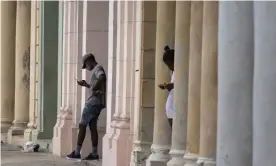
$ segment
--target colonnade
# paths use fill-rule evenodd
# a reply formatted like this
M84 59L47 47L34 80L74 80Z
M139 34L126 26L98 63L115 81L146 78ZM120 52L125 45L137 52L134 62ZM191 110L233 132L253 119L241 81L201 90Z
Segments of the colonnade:
M216 135L217 91L217 42L216 38L217 34L218 2L157 2L156 44L155 75L155 104L154 129L152 149L152 153L147 160L147 165L151 166L154 165L194 165L198 162L215 163L216 149ZM172 132L168 124L165 113L165 106L167 94L159 90L157 84L164 82L168 82L169 71L162 60L163 49L166 44L175 49L175 71L174 99L175 111Z
M90 52L89 42L98 43L97 48L90 48L96 51L96 55L107 54L107 44L109 53L102 61L108 61L108 81L107 132L103 141L103 166L113 164L123 166L131 165L164 166L193 166L202 164L206 166L217 166L273 165L276 154L275 129L276 86L275 82L276 72L276 46L276 20L276 2L205 2L201 1L183 2L163 1L151 2L109 1L109 8L107 3L67 2L60 4L60 30L62 35L59 42L62 66L61 106L58 112L56 125L53 129L53 153L62 156L71 151L76 142L77 124L81 108L81 104L85 99L85 93L73 81L75 77L86 79L86 73L80 71L81 55L85 52ZM34 44L30 38L32 29L31 2L18 2L1 2L1 130L11 135L22 135L27 127L35 128L35 119L29 117L29 94L30 42ZM163 49L166 44L175 49L174 105L175 109L172 130L168 123L165 111L167 92L159 90L157 84L169 81L169 72L162 59ZM94 19L93 24L89 24L88 15L95 16L94 11L101 12L105 21ZM99 36L102 40L101 44L96 38L90 38L86 36ZM88 10L88 6L100 8L103 10ZM36 80L31 76L31 83ZM81 37L77 36L82 29Z
M58 34L58 1L52 2L42 3L34 1L9 1L5 2L1 2L1 97L1 140L6 143L22 145L26 141L43 139L50 142L52 135L52 127L55 122L57 104L57 89L58 85L57 81L58 51L58 46L57 42ZM51 12L48 11L50 7Z
M3 134L8 132L9 142L11 142L12 135L23 135L29 121L29 97L30 63L30 47L31 13L31 2L11 2L1 2L1 98L1 130Z
M151 149L151 154L147 160L146 166L164 165L191 166L201 165L215 166L274 165L272 154L276 156L275 141L276 136L272 128L276 126L273 118L275 114L275 88L274 79L276 68L272 62L276 59L274 46L276 42L275 33L276 23L274 19L276 4L272 2L198 2L157 2L155 73L155 86L161 82L168 82L168 70L162 61L163 46L167 44L175 49L174 104L175 109L172 134L166 120L165 111L165 105L166 93L155 88L155 107L153 142Z

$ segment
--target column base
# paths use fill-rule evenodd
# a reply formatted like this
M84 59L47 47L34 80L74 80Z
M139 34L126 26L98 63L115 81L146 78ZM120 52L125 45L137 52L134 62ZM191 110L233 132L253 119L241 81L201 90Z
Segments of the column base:
M33 139L33 135L35 131L35 129L33 128L29 128L25 130L24 131L24 140L27 141L32 141Z
M148 142L135 141L133 144L134 147L133 150L131 154L131 161L130 165L133 166L146 166L146 161L150 155L151 152L150 149L152 143Z
M8 132L12 125L12 122L5 122L1 121L1 133L8 133Z
M216 166L216 161L211 158L198 157L197 164L199 166Z
M10 144L16 145L23 146L25 142L24 139L24 134L23 136L24 130L19 132L20 131L16 131L12 129L11 128L7 134L7 143ZM23 134L18 134L21 133Z
M3 122L2 120L1 125L1 141L5 143L8 143L8 134L10 127L11 129L12 123L10 122L11 123Z
M198 155L189 153L185 154L184 157L185 165L183 166L198 166L197 163Z
M14 120L13 123L12 127L9 129L9 132L13 133L11 134L14 135L24 135L24 130L27 129L27 124L29 123L22 121Z
M168 146L162 146L153 144L151 147L151 150L152 154L151 154L146 162L146 166L167 166L167 163L170 159L169 150L170 152L170 147Z
M16 144L23 145L24 141L24 131L27 127L27 122L25 122L15 120L13 121L13 125L9 130L7 136L8 134L8 143L11 144Z
M113 154L115 161L115 165L112 166L116 166L129 165L130 161L130 159L132 143L130 132L130 126L129 119L121 119L123 120L119 120L116 124L115 134L112 140L112 148ZM121 148L124 147L123 149Z
M110 166L110 165L114 166L118 166L129 165L130 161L130 155L132 144L131 136L130 134L129 127L130 129L129 119L116 119L116 122L113 122L114 127L114 131L113 135L112 133L105 135L104 141L109 143L107 145L103 145L104 147L104 154L103 158L108 158L109 162L108 160L107 162L103 160L103 166Z
M72 137L72 129L71 131L72 125L72 110L68 108L61 108L61 109L57 117L57 120L56 125L55 125L53 130L52 149L54 155L61 157L61 156L65 156L72 151L72 145L71 147Z
M186 150L178 150L172 149L169 154L170 154L171 158L171 159L167 164L167 166L183 166L185 163L185 161L183 157L184 157L185 151Z
M8 143L8 133L1 133L1 141L4 143Z
M108 166L112 165L113 161L115 161L114 157L113 159L111 148L112 150L112 140L115 134L115 123L117 122L112 121L110 125L111 127L109 131L109 133L106 133L103 138L103 158L108 158L108 160L102 160L102 165L104 166Z
M24 130L24 139L25 141L29 141L33 140L33 134L35 130L35 126L33 122L30 121L27 125L28 128Z

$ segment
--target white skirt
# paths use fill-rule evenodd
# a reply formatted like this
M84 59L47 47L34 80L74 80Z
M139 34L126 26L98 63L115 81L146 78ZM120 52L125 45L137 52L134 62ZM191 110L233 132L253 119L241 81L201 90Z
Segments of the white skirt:
M166 104L166 110L167 118L172 119L173 117L174 108L173 103L173 90L174 92L173 88L169 93Z

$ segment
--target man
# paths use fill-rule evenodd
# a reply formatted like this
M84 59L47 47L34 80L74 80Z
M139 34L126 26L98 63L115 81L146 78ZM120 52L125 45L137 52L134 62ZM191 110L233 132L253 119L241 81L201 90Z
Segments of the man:
M99 116L102 109L105 108L106 96L106 75L104 70L102 66L97 63L93 54L90 53L83 56L83 64L82 68L87 70L92 71L91 81L89 85L85 80L77 81L78 85L85 87L89 89L91 94L85 103L82 114L81 120L79 124L79 128L77 145L75 150L71 153L66 156L69 159L81 159L81 155L80 153L85 136L86 132L86 128L89 124L91 134L92 148L92 152L84 160L98 160L99 158L97 149L98 147L98 142L97 121Z

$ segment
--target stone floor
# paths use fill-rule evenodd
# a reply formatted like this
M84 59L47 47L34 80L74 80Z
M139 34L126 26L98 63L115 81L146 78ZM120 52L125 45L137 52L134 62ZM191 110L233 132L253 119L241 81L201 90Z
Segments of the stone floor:
M79 161L69 160L62 158L54 156L52 154L40 152L34 153L36 152L28 153L21 152L21 149L18 147L10 145L1 144L1 166L52 166L101 166L101 161L85 162L87 161Z

